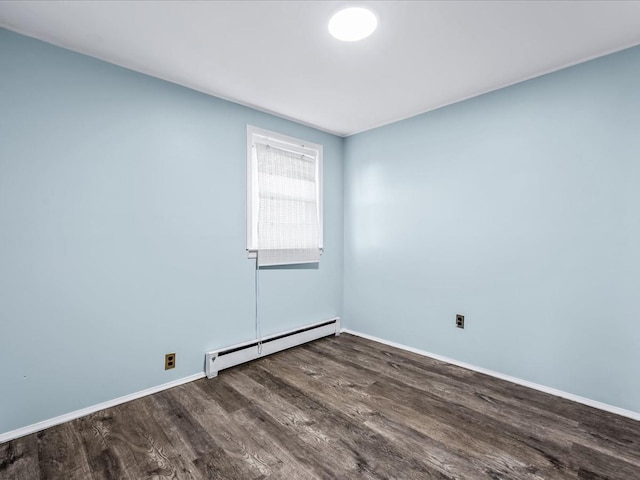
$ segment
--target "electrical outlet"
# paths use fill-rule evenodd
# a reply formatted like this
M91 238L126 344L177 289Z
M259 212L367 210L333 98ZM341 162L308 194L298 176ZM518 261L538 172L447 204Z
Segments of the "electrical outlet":
M171 369L175 368L176 360L176 354L174 353L170 353L165 355L165 370Z
M464 315L457 314L456 317L456 327L459 328L464 329Z

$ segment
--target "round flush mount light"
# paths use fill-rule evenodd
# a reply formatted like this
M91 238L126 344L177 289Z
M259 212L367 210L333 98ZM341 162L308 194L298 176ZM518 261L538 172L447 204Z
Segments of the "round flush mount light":
M328 27L330 34L338 40L351 42L361 40L367 37L373 33L377 26L377 19L374 13L366 8L358 7L351 7L339 11L331 17Z

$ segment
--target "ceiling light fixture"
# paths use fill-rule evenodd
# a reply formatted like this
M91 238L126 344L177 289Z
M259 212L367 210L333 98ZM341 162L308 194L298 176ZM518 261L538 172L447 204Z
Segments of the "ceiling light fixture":
M373 33L377 26L377 19L374 13L366 8L358 7L351 7L342 10L333 15L330 20L328 27L330 34L338 40L351 42L361 40L367 37Z

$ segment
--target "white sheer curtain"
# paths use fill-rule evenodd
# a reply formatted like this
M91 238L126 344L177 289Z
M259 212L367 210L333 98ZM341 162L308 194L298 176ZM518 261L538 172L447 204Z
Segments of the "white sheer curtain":
M318 159L310 156L297 153L272 145L256 143L258 187L258 220L257 228L258 250L258 265L263 266L319 262L320 252L318 190Z

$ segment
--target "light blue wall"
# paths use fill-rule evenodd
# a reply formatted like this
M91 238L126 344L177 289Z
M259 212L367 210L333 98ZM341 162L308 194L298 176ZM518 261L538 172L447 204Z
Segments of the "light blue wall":
M345 323L353 329L631 410L640 412L640 91L640 48L635 48L346 139L345 148ZM466 314L466 330L454 328L455 313Z
M205 351L251 339L254 333L254 263L245 257L246 123L324 144L324 176L325 251L318 269L274 269L260 273L264 334L341 315L343 231L342 139L337 137L199 93L0 29L0 358L0 433L203 371ZM164 353L177 352L177 369L164 372Z

